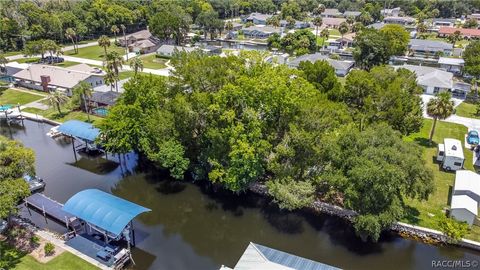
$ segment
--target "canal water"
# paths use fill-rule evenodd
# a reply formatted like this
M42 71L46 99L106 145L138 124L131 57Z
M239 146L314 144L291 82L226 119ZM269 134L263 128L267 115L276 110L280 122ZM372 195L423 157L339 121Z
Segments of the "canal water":
M215 191L207 184L171 181L159 173L136 166L136 157L131 155L122 160L122 165L100 158L90 158L79 156L76 162L69 141L51 139L45 135L51 126L25 120L25 127L7 127L3 123L0 129L2 135L21 141L36 152L36 173L47 182L45 194L61 202L65 202L71 196L84 189L97 188L150 208L152 212L140 215L135 221L137 246L134 250L135 269L176 270L217 270L222 264L233 267L250 241L288 252L345 269L431 269L432 261L447 260L480 260L480 253L461 248L439 247L401 238L389 233L383 235L379 243L364 244L354 235L352 228L337 218L316 215L306 212L283 212L266 200L252 194L234 195L224 191ZM23 214L41 223L46 223L37 213L24 210ZM44 226L61 231L62 227L50 221Z

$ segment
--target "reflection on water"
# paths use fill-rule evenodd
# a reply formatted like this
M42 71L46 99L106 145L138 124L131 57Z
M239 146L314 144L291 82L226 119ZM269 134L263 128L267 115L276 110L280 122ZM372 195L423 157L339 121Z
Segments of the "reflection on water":
M163 269L167 270L200 269L217 269L223 264L233 267L249 242L254 242L346 269L400 269L430 269L432 260L459 259L478 259L480 253L458 248L429 246L418 242L403 239L387 233L382 236L380 243L363 244L355 235L351 227L342 220L326 216L315 215L306 211L286 212L279 209L267 199L247 193L235 195L205 183L194 183L168 180L161 173L142 168L135 169L136 156L98 158L81 158L76 162L69 142L60 143L45 136L49 126L27 121L24 129L12 129L11 135L35 150L37 159L37 174L47 182L45 193L57 200L63 202L77 192L87 188L98 188L152 209L152 212L140 215L134 222L137 245L133 253L136 264L133 269ZM33 212L33 218L41 221L42 217ZM0 130L4 135L8 131L3 126ZM47 227L54 226L50 222Z

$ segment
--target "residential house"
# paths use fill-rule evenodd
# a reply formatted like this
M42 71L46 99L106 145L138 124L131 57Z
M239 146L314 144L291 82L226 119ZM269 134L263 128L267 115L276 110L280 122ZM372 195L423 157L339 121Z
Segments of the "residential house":
M465 38L470 39L474 38L475 39L480 38L480 29L469 29L465 28L445 27L440 27L438 34L439 37L447 37L457 31L459 31L462 37Z
M337 9L325 9L325 11L321 13L321 15L320 16L324 18L334 18L341 17L343 14Z
M346 22L346 19L344 18L334 18L326 17L328 18L324 18L322 24L323 25L327 28L337 28L339 27L341 23Z
M457 220L466 222L470 225L474 224L477 220L478 210L478 204L480 201L480 175L472 171L466 170L457 170L456 173L454 186L453 186L450 211L450 215Z
M397 8L389 9L383 9L381 10L381 14L385 17L399 17L400 15L401 10L400 7L395 7Z
M47 92L50 91L60 91L64 92L68 95L72 95L72 89L81 82L87 82L93 87L105 84L104 83L104 77L105 73L100 69L91 67L85 64L80 64L66 68L40 64L34 64L12 75L13 78L16 84L23 87Z
M397 24L406 26L410 26L414 25L416 21L414 18L410 17L396 17L392 16L390 17L385 17L383 20L384 23L391 24Z
M440 66L440 68L446 71L454 73L456 75L461 75L463 72L464 65L465 61L461 58L456 58L440 57L438 61L438 63Z
M438 29L441 27L454 27L456 22L456 19L454 18L436 18L432 19L432 26L434 29Z
M307 259L281 251L274 249L265 246L250 242L243 254L238 261L233 269L225 266L221 266L220 270L255 270L259 269L268 270L340 270L339 268Z
M424 56L428 57L443 56L450 56L453 51L453 45L449 43L441 41L430 40L418 39L410 39L408 46L408 50L416 56Z
M300 56L291 61L287 63L288 66L294 68L298 68L301 62L308 61L313 63L317 61L325 61L329 63L335 70L336 75L342 77L346 76L351 69L354 65L354 62L352 61L337 60L329 58L327 55L325 55L318 53L314 53L316 54L308 54Z
M343 17L347 18L350 17L356 18L361 15L361 12L359 11L346 11L343 13Z
M382 28L386 25L384 22L378 22L371 24L366 27L371 28L372 28L376 30L380 30Z
M396 66L393 68L404 68L411 71L415 73L417 77L417 84L424 89L425 93L430 94L435 94L446 91L451 92L455 96L464 97L470 90L470 85L463 83L453 81L453 73L449 72L439 69L431 67L426 66L406 65L401 66Z
M6 63L5 67L0 67L0 81L13 82L14 80L13 75L29 67L31 65L27 63L9 62L7 63Z
M300 21L296 20L295 23L294 28L297 29L303 29L311 27L311 24L308 22ZM281 20L280 22L280 26L283 27L287 27L288 23L286 20Z
M265 25L267 24L267 20L273 16L273 15L268 14L256 13L251 13L249 16L242 18L242 22L244 23L251 22L256 25Z
M338 48L347 47L352 47L356 34L357 33L348 33L344 35L343 38L341 37L335 40L335 42L330 42L329 47L333 45L338 46Z
M88 99L88 105L92 113L97 115L100 116L104 117L106 116L108 111L108 107L112 106L114 105L121 94L121 92L112 91L108 91L106 92L93 92L91 96Z
M119 44L123 47L127 46L129 51L138 53L143 54L154 52L159 48L160 44L160 40L152 35L150 31L148 29L142 30L128 35L124 38L119 38L118 40Z
M232 27L233 25L232 31L237 31L242 29L244 25L240 23L234 22L232 22Z
M190 53L191 52L197 50L197 48L191 47L180 46L170 45L163 45L159 48L157 49L156 54L161 57L164 57L168 58L172 57L175 53L182 52Z
M470 19L480 20L480 13L475 13L468 15L467 18Z
M245 38L256 39L266 39L272 35L276 33L281 34L283 29L283 28L278 27L262 26L264 27L256 26L252 26L250 27L241 29Z

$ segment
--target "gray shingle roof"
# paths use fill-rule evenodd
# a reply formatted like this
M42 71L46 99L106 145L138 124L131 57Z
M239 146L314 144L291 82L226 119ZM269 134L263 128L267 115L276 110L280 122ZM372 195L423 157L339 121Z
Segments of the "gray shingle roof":
M91 97L89 99L90 101L108 105L113 105L117 102L116 101L121 94L120 92L109 91L107 92L93 92Z
M319 53L314 53L316 54L309 54L303 55L289 62L288 65L294 67L298 67L300 63L304 61L308 61L314 63L314 62L324 60L328 62L334 69L339 70L345 70L350 68L353 66L353 62L351 61L334 60L325 55L323 55Z
M425 66L404 65L402 66L397 66L394 68L404 68L409 70L415 73L417 77L417 84L424 86L428 86L444 88L449 88L449 89L453 87L453 74L439 69Z
M428 40L418 39L411 39L408 46L412 49L414 50L429 51L439 51L450 50L454 49L452 44L441 41Z

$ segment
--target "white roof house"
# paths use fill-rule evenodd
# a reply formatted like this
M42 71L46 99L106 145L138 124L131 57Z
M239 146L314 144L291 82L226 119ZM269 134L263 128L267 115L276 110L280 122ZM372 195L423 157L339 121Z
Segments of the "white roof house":
M444 57L440 57L438 61L438 64L448 65L463 66L465 62L464 59L460 58L454 58Z
M470 225L474 224L477 214L478 216L478 202L466 195L453 195L451 201L450 215L454 218L459 221L465 222Z
M417 84L424 88L425 92L429 94L434 94L446 89L452 89L454 85L453 84L453 73L449 72L439 69L425 66L407 65L403 65L401 66L397 66L394 68L404 68L409 70L415 73L417 77Z
M478 202L480 202L480 175L472 171L466 170L457 170L455 179L455 183L453 189L453 195L467 195Z

